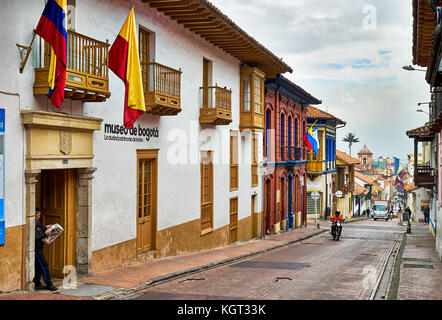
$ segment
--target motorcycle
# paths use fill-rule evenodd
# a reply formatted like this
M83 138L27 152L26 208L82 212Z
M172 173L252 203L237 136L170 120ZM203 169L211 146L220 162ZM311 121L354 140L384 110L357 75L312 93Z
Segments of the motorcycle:
M340 221L336 221L332 226L331 233L333 237L333 240L337 240L338 241L341 235L342 231L342 222Z

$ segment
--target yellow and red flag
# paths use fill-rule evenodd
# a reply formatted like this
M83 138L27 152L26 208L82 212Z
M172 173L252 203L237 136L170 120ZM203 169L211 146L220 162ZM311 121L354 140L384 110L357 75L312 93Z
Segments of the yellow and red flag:
M109 51L109 68L124 82L125 86L124 124L126 128L130 129L140 115L146 111L140 65L137 42L134 8L132 7L128 17Z

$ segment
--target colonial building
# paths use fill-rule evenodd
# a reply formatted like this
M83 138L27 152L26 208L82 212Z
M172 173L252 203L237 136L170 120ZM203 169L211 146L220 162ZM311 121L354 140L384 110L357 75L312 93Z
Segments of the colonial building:
M429 114L428 131L434 134L434 138L431 148L431 160L429 170L421 171L415 164L414 177L414 182L417 186L416 182L420 179L436 179L433 185L428 187L431 189L430 222L429 227L431 232L436 235L436 241L435 248L438 253L440 259L442 259L442 227L441 229L442 215L442 176L439 167L442 162L442 141L441 137L442 131L442 72L440 68L442 58L440 54L441 46L441 37L442 23L441 16L442 12L441 1L413 0L413 45L412 50L413 60L413 64L427 68L426 75L426 80L429 85L429 97L431 102L429 105ZM413 162L417 165L417 160Z
M292 70L288 65L249 35L207 0L81 1L69 0L67 70L64 104L58 109L53 107L47 96L50 47L33 32L44 9L44 1L20 1L3 2L0 17L2 45L0 67L0 106L4 145L4 186L1 197L0 233L6 239L0 243L0 290L33 289L35 208L41 207L43 224L60 223L65 231L46 251L52 274L60 278L66 273L64 266L74 266L79 274L88 274L136 261L221 246L255 237L261 233L262 209L262 184L257 167L262 160L264 121L264 80ZM124 84L108 67L108 53L133 5L135 12L140 63L147 112L141 115L131 130L123 128Z
M353 194L353 208L352 215L355 216L360 216L365 214L366 209L367 209L369 204L368 202L371 195L369 190L364 187L355 181L355 190Z
M306 176L307 156L302 139L307 124L307 105L312 104L318 104L322 102L312 96L300 87L282 76L266 80L265 109L265 124L266 128L264 153L266 172L264 179L264 223L266 232L271 233L302 226L306 224Z
M339 210L344 218L349 219L352 217L353 207L353 195L355 191L355 165L359 164L358 160L339 150L336 150L336 165L337 169L336 184L336 190L340 191L343 195L339 198L335 197L335 206Z
M307 212L308 218L314 219L318 213L318 217L325 217L330 216L332 211L336 210L336 206L332 207L335 200L336 186L335 181L337 169L336 168L336 130L343 127L347 124L342 120L330 114L312 106L309 106L307 112L307 127L314 125L318 129L319 149L317 154L313 151L308 154L307 175ZM320 193L320 199L315 202L310 195L315 191Z
M423 219L423 208L429 203L430 199L434 197L433 189L437 183L436 169L437 167L435 153L431 152L432 148L437 148L437 139L435 133L430 131L430 127L428 124L408 131L406 133L408 137L414 140L414 152L412 161L413 165L409 164L408 166L413 168L411 179L413 183L408 185L405 189L407 196L407 205L413 208L415 213L414 218L418 221ZM419 160L419 149L421 149L421 157ZM433 211L432 217L434 222L435 215Z

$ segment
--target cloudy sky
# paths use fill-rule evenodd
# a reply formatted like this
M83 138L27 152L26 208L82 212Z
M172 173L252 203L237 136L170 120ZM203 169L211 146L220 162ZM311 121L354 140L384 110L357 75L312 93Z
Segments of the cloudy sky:
M425 81L425 72L403 70L402 66L412 64L412 1L394 0L336 0L332 1L314 0L210 0L239 26L291 66L295 72L284 75L324 102L319 108L330 113L347 122L347 126L338 130L337 148L348 153L348 145L341 140L349 132L354 132L361 141L352 147L353 157L366 144L376 157L399 157L405 162L408 154L413 152L413 141L406 136L405 131L424 125L428 118L428 114L416 112L418 102L429 102L429 85ZM428 113L428 106L424 104L423 109Z

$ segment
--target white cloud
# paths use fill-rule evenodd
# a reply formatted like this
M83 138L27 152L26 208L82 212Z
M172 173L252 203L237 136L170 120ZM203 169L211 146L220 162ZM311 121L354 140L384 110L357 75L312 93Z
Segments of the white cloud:
M293 74L284 74L290 79L324 102L322 108L328 107L328 111L347 122L346 127L338 131L338 147L345 151L346 144L340 141L347 132L355 132L361 141L353 150L359 149L365 142L375 155L390 156L394 155L404 159L408 153L413 153L413 142L405 135L405 131L423 125L428 119L425 114L416 112L418 102L427 102L429 98L429 87L425 81L423 72L407 72L401 67L412 63L412 4L410 0L405 3L401 0L373 0L369 2L361 0L337 0L333 1L313 0L242 0L239 5L237 0L212 0L213 4L226 14L239 26L291 66L294 70ZM372 30L364 29L363 22L366 15L363 8L371 4L376 10L376 28Z

